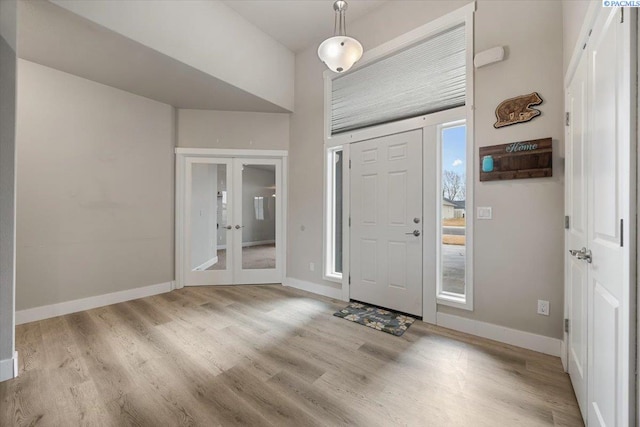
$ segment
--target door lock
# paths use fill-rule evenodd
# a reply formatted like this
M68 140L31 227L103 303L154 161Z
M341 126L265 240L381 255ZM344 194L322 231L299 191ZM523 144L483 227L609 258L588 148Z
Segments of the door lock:
M416 217L413 219L413 222L417 224L420 223L420 218Z
M570 249L569 251L571 255L575 257L580 260L584 260L588 263L592 263L592 252L584 247L580 250Z
M404 233L407 235L412 235L417 237L421 235L421 234L420 230L417 230L417 229L413 231L408 233Z

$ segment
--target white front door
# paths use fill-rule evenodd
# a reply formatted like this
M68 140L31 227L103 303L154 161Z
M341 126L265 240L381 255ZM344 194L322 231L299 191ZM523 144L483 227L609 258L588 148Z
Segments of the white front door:
M631 77L630 16L621 24L621 10L617 8L601 12L596 22L587 52L590 76L588 80L589 112L587 165L588 210L587 249L591 251L592 261L589 265L588 288L588 411L587 418L589 426L625 426L631 423L633 376L631 370L631 314L632 300L630 266L630 248L634 246L629 237L629 227L633 227L630 200L635 188L631 172L634 162L630 144L631 132Z
M283 261L282 250L283 237L282 226L282 159L236 158L218 158L196 157L186 159L184 171L185 175L184 252L182 269L185 285L214 285L276 283L282 282Z
M586 141L587 133L585 120L587 87L587 59L584 55L567 90L567 107L570 117L570 123L566 135L565 185L566 199L566 214L569 218L569 226L566 233L566 249L580 249L587 246L587 212ZM567 368L583 418L586 418L587 384L587 287L588 263L573 256L567 252L565 258L567 320L571 326L567 336Z
M422 232L423 228L422 199L422 129L374 139L354 144L350 146L351 166L351 233L350 260L351 272L350 299L361 301L415 315L422 316Z

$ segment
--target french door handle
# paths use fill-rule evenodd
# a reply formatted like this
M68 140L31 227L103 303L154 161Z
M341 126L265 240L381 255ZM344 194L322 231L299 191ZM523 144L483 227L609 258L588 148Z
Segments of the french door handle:
M237 225L236 224L235 229L240 229L244 227L245 226Z
M232 225L228 225L225 227L227 230L231 230L232 229Z
M420 236L421 233L419 229L418 231L417 229L413 231L408 233L404 233L407 235L412 235L417 237Z

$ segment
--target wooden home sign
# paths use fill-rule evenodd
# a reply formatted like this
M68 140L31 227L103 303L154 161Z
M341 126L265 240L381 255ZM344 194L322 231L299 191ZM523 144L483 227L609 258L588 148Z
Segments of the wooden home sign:
M553 176L552 163L552 138L540 139L486 147L481 147L479 151L480 171L480 181L504 180L534 178L549 177Z

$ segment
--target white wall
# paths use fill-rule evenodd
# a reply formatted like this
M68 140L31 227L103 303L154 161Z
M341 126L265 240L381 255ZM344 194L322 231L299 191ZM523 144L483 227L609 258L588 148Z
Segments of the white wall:
M272 149L285 150L289 148L289 137L290 115L285 113L256 113L179 109L178 114L178 127L177 146L191 148L224 148L247 149Z
M182 1L138 0L121 1L102 0L52 0L56 4L149 47L290 111L293 109L293 100L294 54L250 23L223 2L202 0Z
M545 1L512 2L479 0L475 17L475 52L500 45L507 46L508 55L504 62L481 68L475 73L475 131L476 157L477 147L552 136L554 143L554 178L488 183L479 183L477 172L475 179L475 206L492 206L494 219L490 221L475 221L475 310L470 312L439 306L440 311L556 338L562 337L563 277L563 172L561 155L563 150L562 38L562 11L560 1ZM309 271L309 263L322 264L322 236L323 152L323 66L318 59L314 45L296 55L295 110L291 118L291 140L289 154L289 173L288 276L334 288L338 284L322 281L321 269ZM468 3L464 1L432 1L426 2L394 1L350 24L350 33L370 49ZM545 102L540 107L543 114L532 122L500 129L493 129L495 107L504 99L538 90ZM537 299L550 300L551 317L536 315Z
M173 281L174 139L174 111L170 106L23 60L18 62L17 148L18 152L17 195L17 310Z
M16 88L16 1L0 1L0 382L13 377L14 336L15 270L15 144Z
M218 166L213 164L200 163L192 164L192 168L191 221L191 268L194 269L214 259L217 253L217 196Z

